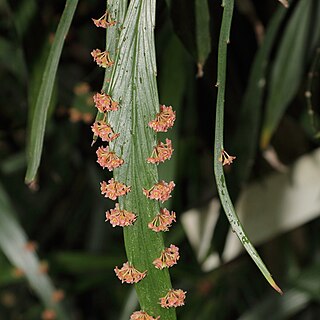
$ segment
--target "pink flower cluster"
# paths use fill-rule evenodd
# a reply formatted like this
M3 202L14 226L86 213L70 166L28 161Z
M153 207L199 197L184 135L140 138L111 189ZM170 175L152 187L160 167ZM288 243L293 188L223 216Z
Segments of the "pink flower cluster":
M103 52L99 49L94 49L91 53L91 55L96 63L98 64L98 66L105 68L113 66L114 62L110 57L110 55L109 51L103 51Z
M143 279L146 276L147 272L148 271L141 272L136 269L131 265L127 262L123 264L124 265L120 269L116 266L114 270L117 276L122 282L122 283L126 283L131 284L136 283Z
M170 211L164 208L161 208L160 211L155 217L148 225L148 227L152 230L156 232L164 231L168 231L172 223L176 221L176 215L174 211Z
M166 139L166 143L160 142L158 142L157 146L155 146L151 155L147 160L148 163L159 164L160 162L164 162L166 160L170 159L172 154L174 150L172 147L172 143L170 139Z
M159 320L160 318L160 316L159 316L156 318L153 317L146 313L147 312L141 311L137 311L135 312L130 316L130 320Z
M160 298L160 301L161 307L166 308L183 306L184 305L184 301L186 296L186 292L180 289L174 290L175 289L170 289L166 295L165 297Z
M106 221L108 221L108 219L113 227L118 226L119 226L123 227L132 225L135 221L136 221L137 217L135 214L130 211L125 210L121 210L118 203L117 202L114 209L109 209L111 210L106 212Z
M112 199L110 200L115 200L118 198L117 197L126 195L127 193L131 191L131 187L129 187L124 184L120 182L116 181L112 178L107 183L104 181L103 180L100 184L101 193L106 197Z
M108 146L106 147L99 147L96 152L97 156L97 161L100 165L100 166L104 168L108 168L109 171L111 171L116 168L117 168L123 164L124 162L124 160L118 157L115 153L115 152L110 151Z
M153 261L153 265L158 269L162 270L162 269L171 267L176 264L180 257L179 254L179 248L176 246L171 244L170 247L164 249L161 253L160 257L156 259Z
M113 130L109 124L103 121L96 121L91 127L92 131L96 136L100 137L102 141L106 141L109 142L114 140L121 134L117 133L114 133Z
M173 181L171 181L168 183L162 180L156 184L148 190L147 189L143 189L144 194L147 198L157 200L162 202L162 203L169 199L171 197L171 193L175 185Z
M173 111L171 106L160 105L160 111L156 116L156 118L148 123L149 127L151 127L154 131L159 132L165 132L174 125L175 117L176 119L175 111Z
M106 28L109 27L114 26L116 23L116 21L112 20L108 11L106 11L103 16L98 19L93 19L92 17L92 20L94 23L96 27Z
M235 156L232 156L227 153L224 149L222 149L221 154L218 160L220 161L218 162L221 162L223 166L227 165L231 165L236 158Z
M113 100L110 95L108 95L104 93L96 93L93 97L94 102L96 107L99 111L99 112L104 113L111 111L117 111L119 103Z

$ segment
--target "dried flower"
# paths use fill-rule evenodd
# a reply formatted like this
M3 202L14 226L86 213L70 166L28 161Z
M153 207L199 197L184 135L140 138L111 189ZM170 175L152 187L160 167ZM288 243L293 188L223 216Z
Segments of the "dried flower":
M165 297L160 298L160 301L161 307L166 308L182 306L184 305L184 301L186 296L186 292L180 289L174 290L175 289L170 289L166 295Z
M94 134L94 135L98 136L103 140L101 141L105 141L109 142L114 140L121 134L117 133L117 134L113 132L113 130L110 125L103 121L96 121L91 127Z
M164 231L168 231L172 223L176 221L176 215L174 211L170 211L164 208L161 208L160 211L155 217L148 225L148 227L152 230L156 232Z
M118 198L117 197L125 195L129 192L131 191L131 187L129 187L124 184L120 182L116 181L113 178L108 181L108 185L105 181L102 181L100 184L101 188L101 192L104 196L113 200L115 200Z
M91 56L95 59L94 60L98 65L98 66L106 68L107 67L111 67L114 63L114 61L110 58L110 54L109 51L103 51L102 53L100 49L95 49L91 52Z
M164 202L170 198L171 197L171 193L175 185L173 181L171 181L168 183L162 180L158 183L154 185L151 189L147 190L148 189L143 189L143 193L146 194L144 195L150 199L158 200L162 202Z
M93 19L92 17L92 20L97 27L106 28L112 26L114 26L116 23L116 21L112 20L108 11L106 11L103 16L98 19Z
M220 161L218 162L222 162L223 167L225 165L229 165L233 163L233 160L237 159L236 158L235 156L231 156L223 149L222 148L221 154L218 160Z
M154 130L157 132L165 132L174 125L174 123L176 116L174 111L173 111L171 106L160 105L160 113L157 114L155 119L151 121L150 121L148 125Z
M151 155L147 160L148 163L159 164L160 162L164 162L165 160L170 159L172 154L174 150L172 147L172 143L170 139L166 139L166 143L160 142L159 141L156 147L155 146Z
M130 320L159 320L160 318L160 316L159 316L156 318L153 317L147 314L146 312L142 311L137 311L135 312L130 316Z
M161 253L160 258L155 259L153 262L154 266L158 269L162 269L171 267L176 264L180 257L179 254L179 248L176 246L171 244L170 247L164 249Z
M118 226L124 227L127 226L131 225L136 221L137 217L135 214L129 211L125 210L121 210L118 203L117 202L114 209L109 209L111 210L106 212L106 221L108 221L108 219L113 227Z
M111 111L117 111L119 103L115 101L108 95L104 93L96 93L93 97L94 102L96 107L99 111L99 112L103 113Z
M120 269L116 266L114 270L117 276L122 282L123 283L125 282L129 284L136 283L143 279L146 276L147 272L148 271L141 272L139 271L129 264L129 262L125 262L127 263L124 263L122 268Z
M118 157L115 153L116 152L109 151L109 147L108 146L106 147L99 147L96 152L98 158L97 161L103 168L107 167L109 171L111 171L116 168L120 166L124 163L124 160Z

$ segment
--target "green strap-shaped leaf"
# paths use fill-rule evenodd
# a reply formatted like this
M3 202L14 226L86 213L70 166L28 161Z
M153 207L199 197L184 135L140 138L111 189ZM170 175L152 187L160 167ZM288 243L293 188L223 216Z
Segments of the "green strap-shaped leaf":
M156 136L153 130L148 127L148 122L152 120L159 111L159 105L156 78L156 65L155 58L154 35L156 0L132 0L130 4L122 27L117 54L115 58L115 66L112 73L108 92L115 100L120 102L120 110L111 113L108 119L115 132L119 132L120 136L109 146L124 160L124 164L119 168L114 170L114 176L116 180L122 182L131 187L131 192L126 196L119 199L120 207L135 213L139 217L133 226L125 227L124 232L125 244L128 261L136 268L141 271L147 270L147 276L135 285L141 308L153 316L161 316L161 320L171 320L176 318L174 309L162 309L159 303L159 298L165 296L171 285L168 269L159 270L152 265L153 260L159 257L161 252L164 248L163 235L152 231L148 228L148 224L159 211L159 202L147 199L142 192L143 188L150 188L159 180L156 166L146 162L156 144ZM125 261L118 261L120 266Z
M269 93L266 106L266 112L261 135L260 145L262 149L267 147L273 134L277 127L286 109L296 93L302 77L306 64L306 46L309 35L309 27L312 16L312 1L308 0L300 0L297 5L283 35L275 60L269 81L270 85Z
M236 213L230 198L226 184L222 164L219 160L224 149L223 141L224 109L225 89L226 69L227 47L229 40L230 31L233 12L234 2L233 0L223 0L223 15L220 33L218 51L218 66L217 83L218 89L216 109L215 135L214 152L214 170L218 191L222 206L231 225L232 230L236 233L242 244L272 287L281 293L281 289L277 286L268 270L248 238L242 226Z
M79 0L67 0L66 5L60 20L49 55L47 60L45 69L43 74L42 83L38 95L35 106L30 106L30 109L33 110L33 117L27 143L27 154L28 164L25 182L29 184L35 179L40 162L42 151L46 124L47 114L51 99L57 70L62 50L63 45L71 23L78 1Z
M0 245L1 249L13 265L23 271L23 272L31 287L47 308L54 310L57 314L57 319L69 319L60 304L54 301L53 296L55 289L48 275L40 272L40 262L36 254L27 250L26 246L28 241L24 231L15 218L13 210L8 197L1 184L0 186Z

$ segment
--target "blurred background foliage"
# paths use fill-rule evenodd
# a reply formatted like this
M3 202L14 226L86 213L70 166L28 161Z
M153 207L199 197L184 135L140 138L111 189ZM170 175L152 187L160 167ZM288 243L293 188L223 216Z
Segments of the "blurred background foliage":
M320 159L317 152L319 145L319 89L320 3L316 0L292 0L289 9L284 9L276 0L236 0L228 57L225 126L225 148L238 158L232 167L226 169L227 181L233 200L237 201L240 215L244 220L246 208L253 204L254 211L244 224L285 295L280 297L271 290L247 255L228 251L228 244L234 236L228 234L228 224L218 205L209 205L217 197L212 166L217 46L222 12L219 1L193 0L159 0L157 6L156 45L158 69L158 83L161 103L173 106L177 112L177 126L169 133L176 151L171 161L159 168L162 179L175 176L176 188L170 205L178 214L178 222L166 236L166 242L178 244L182 254L178 267L171 270L174 286L188 290L187 305L178 310L178 319L318 319L320 313L319 182ZM91 93L101 90L104 74L93 62L90 55L91 49L105 47L104 34L95 28L91 21L104 13L105 1L79 1L62 53L49 110L41 164L36 183L28 187L24 183L26 168L26 140L33 113L32 106L37 95L48 52L64 6L65 1L19 0L0 0L0 166L0 319L26 319L51 318L42 312L46 308L54 308L62 319L126 319L137 306L137 300L132 288L120 284L112 269L124 260L125 255L121 230L104 223L104 212L114 205L100 195L99 182L112 176L96 164L95 152L90 146L92 139L90 126L95 116ZM288 192L300 187L294 195L294 203ZM63 296L54 287L64 291L63 303L56 303ZM34 249L29 239L37 243L37 255ZM307 197L314 191L314 198Z

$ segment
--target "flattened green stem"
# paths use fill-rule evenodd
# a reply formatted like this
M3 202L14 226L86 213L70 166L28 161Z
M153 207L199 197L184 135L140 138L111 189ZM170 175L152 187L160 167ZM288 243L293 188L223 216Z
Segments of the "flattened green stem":
M162 320L176 320L176 314L174 308L166 309L162 308L159 303L159 298L164 297L171 287L170 275L167 269L157 270L152 263L154 259L158 258L164 248L163 234L149 230L148 225L159 211L161 205L156 201L147 199L143 192L143 188L150 189L158 180L157 166L146 162L156 144L156 133L147 125L159 111L159 104L156 80L156 69L154 39L156 0L131 0L121 30L115 62L107 91L115 101L119 101L120 107L118 111L110 112L108 119L115 132L120 133L119 137L110 144L110 148L125 161L121 167L114 170L114 178L119 181L131 187L131 192L119 199L120 208L131 211L138 216L137 221L133 225L124 228L124 235L125 245L128 261L137 269L142 272L147 270L147 276L135 285L141 309L154 317L160 316ZM125 261L119 261L118 267Z
M223 131L224 111L225 89L226 69L227 47L229 40L230 31L234 4L234 0L223 0L223 15L220 33L218 52L218 66L217 85L218 89L216 109L215 137L214 154L214 171L218 190L221 203L231 226L232 230L236 233L242 244L256 264L271 286L280 293L283 293L277 285L260 257L248 238L240 222L230 198L226 184L222 164L219 160L223 148Z

